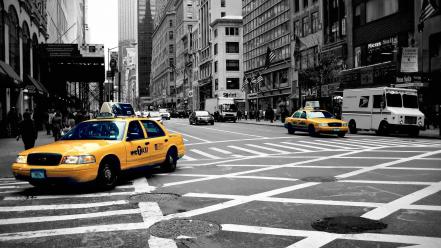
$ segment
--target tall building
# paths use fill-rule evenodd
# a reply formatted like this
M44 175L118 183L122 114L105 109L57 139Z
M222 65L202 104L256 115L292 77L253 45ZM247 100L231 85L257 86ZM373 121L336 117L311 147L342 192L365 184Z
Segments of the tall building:
M175 74L176 70L175 63L175 52L176 42L175 38L176 14L174 7L174 1L168 1L166 5L161 5L157 6L156 19L157 20L152 39L153 48L152 53L151 72L152 70L150 88L153 104L156 106L160 106L170 108L176 108L177 100ZM159 21L158 18L162 18Z
M198 35L200 39L199 46L199 84L198 86L200 109L204 109L205 99L215 97L217 91L217 97L223 97L218 94L220 87L226 89L227 82L223 78L220 82L218 76L218 88L216 89L214 77L215 76L214 69L215 64L214 55L214 41L213 43L215 29L211 25L225 28L221 31L215 31L225 33L226 37L222 38L220 33L216 38L217 46L225 47L231 38L230 36L241 36L240 32L240 25L237 25L237 21L242 15L242 5L243 1L229 0L200 0L199 5ZM232 75L235 74L241 74L239 77L239 85L241 85L243 72L243 63L240 63L240 59L230 59L226 57L217 56L216 59L217 63L224 65L223 72L227 72ZM243 99L241 95L236 95L238 99ZM232 26L223 26L227 23L232 24ZM234 31L231 35L229 30ZM239 47L243 46L239 43ZM225 84L220 85L221 82ZM238 42L241 43L240 39Z
M141 108L141 99L148 100L150 96L149 88L150 82L150 65L151 59L153 22L152 11L156 12L155 3L153 0L118 0L118 24L119 72L116 80L119 88L120 100L130 102L137 108Z
M245 77L249 78L253 78L260 74L264 80L258 85L253 85L248 93L247 98L250 104L250 110L263 109L270 107L274 109L288 105L291 92L291 51L290 47L291 43L290 33L290 4L288 0L266 1L243 0L243 23L244 69ZM270 66L266 68L266 56L268 48L274 53L275 57Z
M85 43L86 36L84 27L86 18L85 14L86 0L71 0L67 1L51 0L47 0L46 5L48 20L47 28L49 37L47 43L65 43L69 44L76 43L80 44Z

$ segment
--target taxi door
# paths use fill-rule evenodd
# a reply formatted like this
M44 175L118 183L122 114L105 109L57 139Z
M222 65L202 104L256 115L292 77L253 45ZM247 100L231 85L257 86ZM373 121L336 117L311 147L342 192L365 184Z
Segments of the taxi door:
M297 129L302 130L306 130L308 129L307 114L304 110L303 112L301 112L300 118L296 119L298 120L297 125Z
M294 130L299 130L298 124L299 126L301 112L297 111L298 112L295 112L291 119L291 124L292 128L296 129Z
M150 152L149 149L143 128L138 120L130 121L127 131L126 138L125 146L126 144L127 162L127 167L131 168L144 165L148 163L148 157Z
M164 131L157 122L150 120L141 120L142 124L147 134L147 142L151 148L149 156L149 160L152 164L156 164L164 161L167 152L167 148L169 140Z

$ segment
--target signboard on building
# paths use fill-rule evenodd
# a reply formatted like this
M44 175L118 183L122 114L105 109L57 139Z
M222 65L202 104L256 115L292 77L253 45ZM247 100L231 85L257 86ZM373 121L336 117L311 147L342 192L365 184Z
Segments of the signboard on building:
M80 49L80 54L84 57L104 57L104 45L100 44L88 44L80 46L79 51Z
M418 48L412 47L406 47L402 49L401 68L401 72L409 73L414 72L418 72Z

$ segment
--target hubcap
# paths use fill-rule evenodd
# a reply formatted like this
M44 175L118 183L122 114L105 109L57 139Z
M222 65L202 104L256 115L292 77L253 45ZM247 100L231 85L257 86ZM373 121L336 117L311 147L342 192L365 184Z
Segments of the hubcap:
M107 181L110 181L112 178L112 170L111 172L110 168L107 167L104 172L104 176Z

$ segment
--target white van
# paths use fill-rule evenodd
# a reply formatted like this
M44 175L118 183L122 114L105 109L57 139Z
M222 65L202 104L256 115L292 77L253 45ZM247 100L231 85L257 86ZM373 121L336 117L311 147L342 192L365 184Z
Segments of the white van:
M132 105L129 103L106 102L105 102L101 105L100 113L110 113L115 115L116 116L133 116L135 115L135 111L133 109Z
M359 130L374 130L380 135L386 135L392 132L402 132L407 133L412 136L419 136L419 130L424 128L424 114L418 109L418 97L417 90L413 89L394 88L386 87L380 87L378 88L371 88L349 89L344 90L343 94L342 119L347 122L351 133L355 133Z

